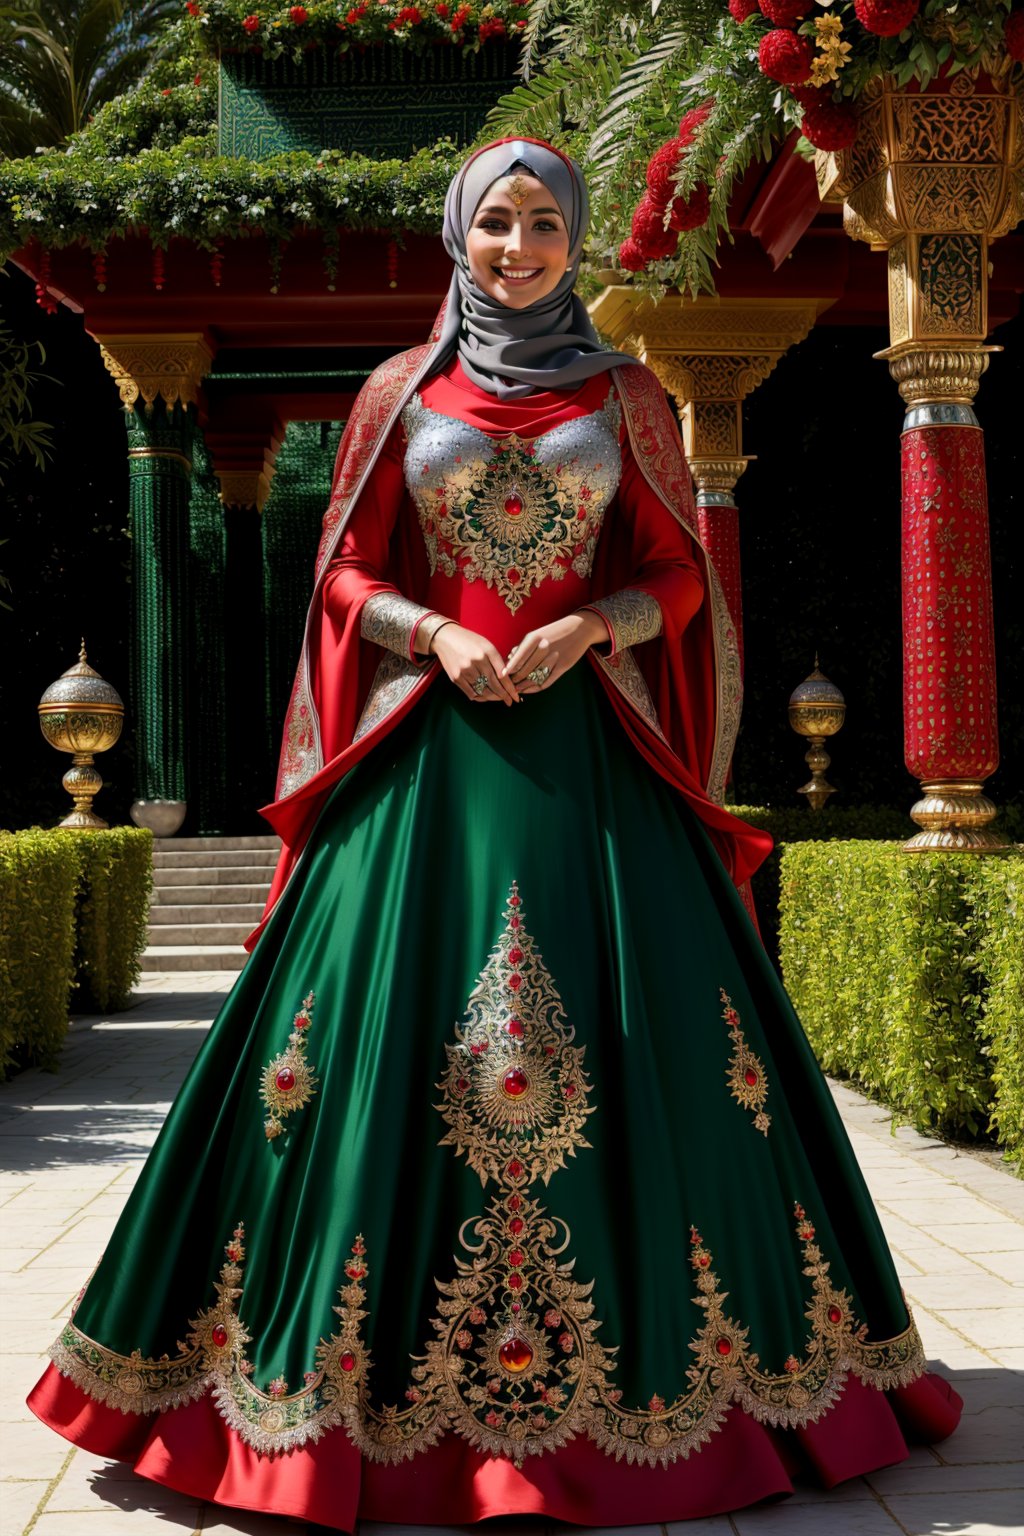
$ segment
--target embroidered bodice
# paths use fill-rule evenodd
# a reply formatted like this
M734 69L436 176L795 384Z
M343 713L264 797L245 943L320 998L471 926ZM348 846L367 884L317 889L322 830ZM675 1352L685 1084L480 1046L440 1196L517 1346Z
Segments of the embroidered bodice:
M495 592L511 615L547 580L563 582L569 573L588 582L604 514L618 486L621 472L619 441L621 410L611 387L600 410L572 418L535 437L489 434L455 417L434 411L415 394L401 415L407 441L403 468L426 546L431 575L481 583Z

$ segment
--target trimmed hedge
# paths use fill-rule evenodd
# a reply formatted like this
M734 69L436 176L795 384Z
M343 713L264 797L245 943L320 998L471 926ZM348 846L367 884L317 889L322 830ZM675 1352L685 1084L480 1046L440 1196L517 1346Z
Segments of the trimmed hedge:
M1024 978L1024 848L999 856L941 853L904 854L898 843L843 842L790 844L781 853L780 955L785 982L823 1068L853 1079L919 1129L974 1136L993 1129L1008 1155L1023 1161Z
M152 834L147 830L118 828L90 833L33 828L13 833L0 833L0 1079L14 1066L36 1065L55 1070L68 1025L69 1000L73 989L80 986L82 1007L118 1010L128 1005L145 943L151 882Z
M127 1007L140 973L140 956L146 946L150 895L152 887L152 832L142 829L120 827L96 834L74 835L79 848L82 877L77 910L76 981L81 990L74 1006L85 1011L118 1011Z
M73 981L75 899L81 871L73 835L34 828L16 833L0 833L0 1078L15 1062L55 1068L68 1023L68 997Z

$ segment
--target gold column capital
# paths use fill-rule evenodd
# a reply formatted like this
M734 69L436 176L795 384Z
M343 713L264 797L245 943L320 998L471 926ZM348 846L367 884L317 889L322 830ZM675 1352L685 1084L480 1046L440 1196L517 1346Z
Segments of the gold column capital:
M179 402L183 407L198 404L201 381L212 367L214 353L202 332L96 335L105 367L117 383L121 400L126 409L132 409L141 397L148 410L159 395L169 407Z
M217 472L221 490L220 497L223 506L227 508L243 507L255 507L258 512L262 513L270 492L274 469L271 464L259 469L221 470Z

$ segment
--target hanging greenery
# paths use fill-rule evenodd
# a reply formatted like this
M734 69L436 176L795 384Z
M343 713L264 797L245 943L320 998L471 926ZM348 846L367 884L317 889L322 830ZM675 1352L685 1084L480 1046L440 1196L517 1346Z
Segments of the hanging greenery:
M591 267L616 266L654 294L670 283L693 290L711 289L718 242L728 231L728 208L735 183L754 159L765 159L795 131L802 153L847 148L858 133L857 100L873 80L889 75L897 85L927 86L938 77L976 66L995 74L1014 69L1024 79L1024 8L1006 0L657 0L535 0L524 35L523 84L499 102L487 121L491 133L549 136L577 153L585 163L593 204Z
M529 0L489 0L482 5L450 0L422 0L418 5L396 0L313 0L308 6L253 0L187 0L186 7L198 45L210 53L257 48L271 58L290 55L298 59L311 47L327 45L343 49L385 43L421 50L442 43L475 51L489 40L504 40L524 31Z

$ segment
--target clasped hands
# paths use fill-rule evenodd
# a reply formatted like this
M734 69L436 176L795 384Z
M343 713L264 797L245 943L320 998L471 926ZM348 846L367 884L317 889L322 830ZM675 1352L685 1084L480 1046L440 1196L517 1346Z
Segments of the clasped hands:
M487 638L453 621L443 625L430 641L430 654L436 655L449 678L473 702L502 702L512 706L525 695L546 690L578 662L590 646L608 641L608 630L599 615L589 610L577 612L528 632L505 659ZM548 675L530 676L546 667Z

